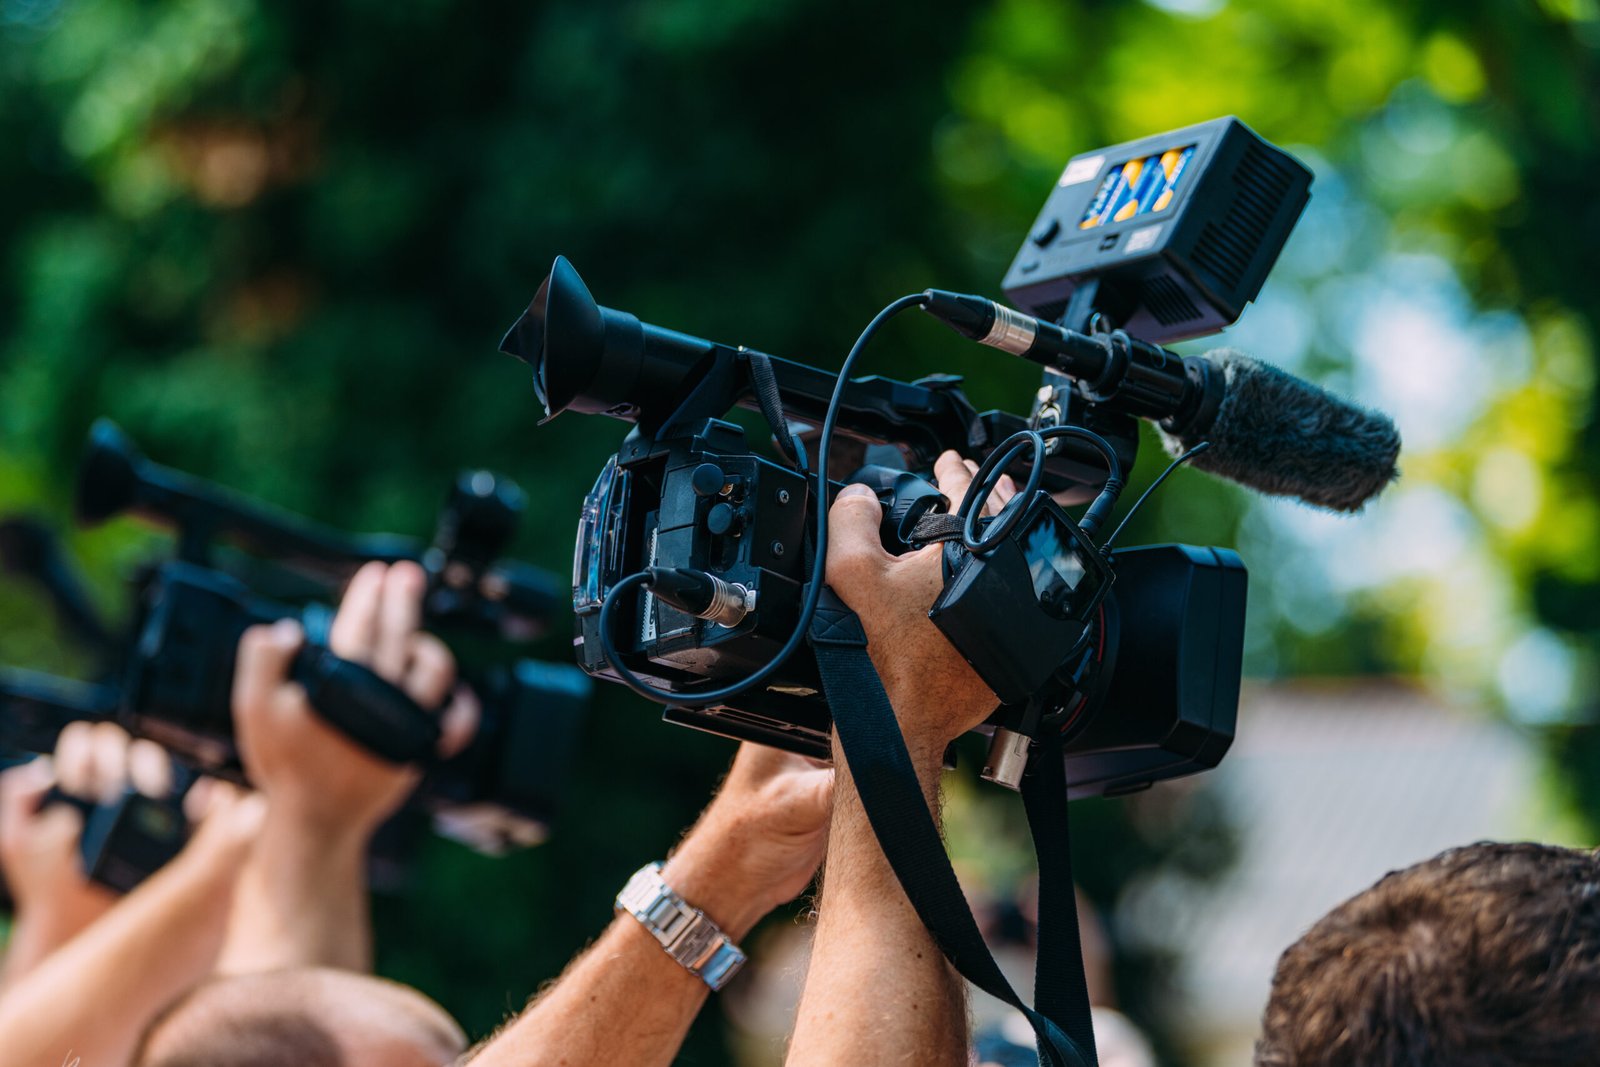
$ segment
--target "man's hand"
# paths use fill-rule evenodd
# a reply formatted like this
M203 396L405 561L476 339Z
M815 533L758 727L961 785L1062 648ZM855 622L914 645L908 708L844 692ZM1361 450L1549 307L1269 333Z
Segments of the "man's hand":
M859 616L869 641L869 652L901 724L913 760L921 773L936 773L948 743L979 724L999 705L996 697L926 616L943 587L940 544L896 557L883 549L878 533L883 511L875 495L864 486L845 486L830 509L826 583ZM940 489L958 508L978 468L948 451L936 461L935 471ZM985 505L985 514L995 514L1016 492L1009 477L1003 477ZM915 698L937 693L935 701Z
M329 966L361 972L371 968L371 939L365 876L367 844L376 828L403 803L421 779L421 768L393 764L375 756L322 719L288 673L304 636L292 621L248 630L241 642L234 694L236 739L248 778L268 797L268 818L242 878L219 971L235 974L304 966ZM419 630L426 576L415 563L368 563L352 579L331 630L329 645L334 654L364 665L399 688L425 709L437 708L455 686L455 661L441 641ZM477 704L463 688L442 720L441 756L460 750L476 727Z
M10 983L107 911L117 900L115 893L87 879L78 849L84 821L81 813L70 804L51 804L41 810L40 804L52 786L91 803L114 801L130 783L149 796L161 795L171 787L170 762L162 749L148 741L132 741L124 731L110 723L71 723L60 733L54 758L41 758L0 774L0 862L16 905L16 926L3 977Z
M393 764L374 755L322 719L309 703L302 687L289 680L290 665L304 638L298 623L286 620L248 630L241 641L233 698L237 740L242 762L252 783L266 795L275 813L290 817L315 832L366 837L400 805L421 780L420 768ZM419 630L425 577L418 565L368 563L352 579L330 632L329 647L337 656L364 665L399 688L425 709L437 708L455 687L455 659L438 639ZM464 691L444 717L442 750L458 751L472 728L477 709Z
M664 867L662 878L690 903L705 912L736 941L768 912L798 895L812 880L825 852L833 776L831 767L808 758L748 742L742 744L718 795Z

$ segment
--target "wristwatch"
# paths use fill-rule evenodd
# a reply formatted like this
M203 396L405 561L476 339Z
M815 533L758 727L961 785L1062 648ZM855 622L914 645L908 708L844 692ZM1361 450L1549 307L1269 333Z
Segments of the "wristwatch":
M747 960L745 955L704 913L686 903L661 877L662 863L656 862L644 866L632 876L616 897L615 907L635 917L661 944L669 956L716 991L722 989Z

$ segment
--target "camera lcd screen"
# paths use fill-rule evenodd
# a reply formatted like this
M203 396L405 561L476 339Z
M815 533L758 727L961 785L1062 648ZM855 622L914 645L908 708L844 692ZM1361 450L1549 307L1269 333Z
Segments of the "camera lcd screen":
M1070 532L1049 508L1039 511L1024 532L1021 541L1024 557L1029 569L1035 596L1042 607L1053 616L1064 619L1077 617L1081 614L1076 608L1080 601L1092 597L1094 581L1084 583L1089 571L1083 561L1079 545Z
M1195 144L1129 160L1110 169L1078 224L1080 230L1089 230L1164 210L1172 203L1185 173L1196 152Z

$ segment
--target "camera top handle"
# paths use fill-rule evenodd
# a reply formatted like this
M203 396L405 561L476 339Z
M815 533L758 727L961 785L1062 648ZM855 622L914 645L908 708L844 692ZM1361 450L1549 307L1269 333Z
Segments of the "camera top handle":
M188 474L149 461L126 434L107 418L94 423L76 489L75 512L80 525L96 525L126 511L177 529L179 559L200 566L210 566L214 539L226 537L256 555L277 559L331 582L343 582L356 567L368 560L391 562L419 559L424 546L411 538L385 534L349 535L258 502Z
M255 500L199 477L153 462L112 422L103 418L93 425L76 485L75 512L80 525L93 526L126 512L175 531L177 559L201 567L215 566L216 542L225 540L254 555L330 586L342 585L363 562L418 561L430 574L426 611L431 622L459 621L486 626L515 641L542 633L565 599L559 579L531 565L501 557L521 517L525 498L513 483L484 471L468 471L455 480L432 545L412 537L384 533L348 534Z
M622 462L647 452L653 443L692 429L697 421L722 416L735 405L761 411L755 365L760 360L768 365L785 415L813 447L838 381L834 372L653 326L628 313L598 305L568 259L558 256L530 305L504 337L500 350L530 364L547 421L566 410L607 415L636 424L618 451ZM911 383L875 376L848 380L838 398L837 432L866 444L897 445L909 470L929 470L937 456L948 448L980 461L995 445L1029 426L1026 417L1000 411L976 412L960 389L960 378L939 375ZM1097 449L1066 440L1047 460L1044 487L1089 498L1104 484L1106 469ZM1131 466L1138 442L1135 420L1120 414L1085 412L1083 421L1113 443L1125 470ZM863 463L861 450L837 449L827 476L842 482Z

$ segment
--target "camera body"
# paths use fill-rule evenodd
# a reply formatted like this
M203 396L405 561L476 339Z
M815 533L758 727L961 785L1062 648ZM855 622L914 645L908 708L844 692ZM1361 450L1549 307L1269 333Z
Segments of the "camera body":
M807 571L805 529L810 491L806 478L749 450L742 427L717 419L705 419L694 432L609 461L584 504L574 574L575 642L580 667L594 676L612 677L600 636L601 607L611 586L640 566L685 567L715 574L729 584L754 592L761 607L732 626L685 612L647 591L627 617L637 622L619 637L632 666L664 688L690 688L705 678L737 676L754 670L780 650L798 618ZM812 658L794 655L770 686L749 694L735 706L669 709L669 720L827 758L829 717L820 702L821 682Z
M831 720L813 659L803 647L764 685L731 702L696 703L693 692L708 680L738 676L772 658L795 628L810 567L806 529L815 516L814 483L795 467L756 452L742 427L723 418L735 405L768 412L781 403L778 432L810 457L835 384L834 376L814 367L644 324L630 314L599 306L569 262L559 258L529 309L507 334L502 348L536 365L536 389L551 417L565 409L612 416L634 425L584 501L574 559L575 643L579 665L595 676L616 679L601 642L601 609L617 580L646 566L714 574L725 591L742 590L754 610L695 614L648 592L632 598L616 637L630 670L685 697L665 710L667 720L827 758ZM927 470L947 448L975 457L1028 424L1024 417L1000 411L976 412L952 376L932 376L912 383L872 376L843 383L840 396L839 446L829 455L830 494L862 471ZM1075 441L1046 458L1044 483L1065 493L1086 493L1105 481L1104 461ZM898 519L915 507L926 511L937 490L918 477L869 478L888 504L884 543L904 550ZM1130 462L1138 443L1134 420L1113 413L1092 419Z
M1137 451L1139 418L1189 430L1216 417L1222 386L1203 365L1152 343L1214 330L1233 321L1255 294L1306 200L1309 172L1232 118L1091 154L1070 164L1031 237L1007 278L1007 291L1047 324L979 299L929 289L921 304L967 337L1043 364L1046 376L1030 416L974 411L955 378L839 380L834 428L846 441L825 456L811 451L836 382L820 370L664 329L596 303L567 260L559 258L501 349L531 364L547 418L566 410L609 415L635 424L583 503L574 568L578 661L588 673L666 690L666 720L828 758L831 718L811 652L802 645L757 686L715 700L699 696L769 665L790 644L813 573L809 530L844 482L866 482L886 506L880 537L891 553L920 547L917 518L949 508L925 475L945 448L980 462L1019 431L1064 428L1030 458L1041 468L1008 531L979 553L968 539L944 547L946 587L929 615L1002 701L989 725L995 736L985 776L1015 786L1032 737L1061 732L1072 796L1124 793L1216 764L1232 740L1242 657L1246 573L1240 557L1226 549L1171 545L1116 550L1095 543L1056 505L1093 498L1103 520ZM760 410L772 429L779 459L759 455L725 413L734 405ZM1174 316L1167 298L1174 287L1200 314ZM814 468L826 463L829 500L815 499ZM1221 275L1213 268L1224 250L1244 265ZM997 459L1020 479L1030 468L1008 454Z
M79 810L83 820L77 850L84 877L119 894L126 894L178 855L187 841L190 828L183 806L182 789L154 798L127 786L113 799L95 802L67 794L56 787L37 800L40 810L54 804L66 804ZM14 902L5 881L5 871L0 869L0 913L14 910ZM36 758L31 753L20 752L14 757L0 757L0 771ZM10 692L0 692L0 711L10 707Z
M810 572L809 528L815 517L814 480L753 450L743 427L714 416L666 421L672 433L649 435L641 422L604 467L583 504L575 551L573 584L578 664L595 677L617 680L600 637L607 593L625 576L647 568L696 570L747 592L755 608L731 624L686 611L648 590L632 593L611 636L628 668L646 680L683 697L662 712L668 722L829 759L832 717L810 649L803 646L763 685L726 702L697 703L694 694L710 681L745 676L777 655L796 623ZM1214 766L1232 738L1241 660L1246 572L1237 555L1224 549L1159 546L1118 550L1098 569L1097 596L1069 618L1055 618L1036 592L1027 558L1004 564L1014 580L1003 590L978 590L988 602L966 615L973 623L945 633L968 659L1007 663L1016 673L1007 684L984 676L1008 704L997 711L991 726L1014 730L1064 729L1072 796L1132 791L1158 780ZM862 480L845 473L831 491L850 481L867 480L886 503L882 543L896 553L910 548L902 513L938 494L931 481L879 466ZM1106 478L1077 452L1063 449L1045 481L1080 493ZM945 446L982 461L995 435L974 421L975 432L945 435L920 460L924 470ZM1028 695L1058 673L1064 652L1087 630L1082 676L1051 688L1046 701L1028 707ZM855 425L860 457L893 461L905 454L904 441L873 440ZM910 420L925 406L922 385L871 379L872 389L901 389ZM967 589L949 588L932 613L936 624L948 621ZM1194 659L1212 656L1214 685L1193 682ZM1022 417L990 414L987 425L1026 425ZM954 401L954 384L941 380L937 396ZM1134 697L1149 704L1111 704Z
M419 796L442 832L486 854L533 844L548 836L589 703L593 683L576 668L523 661L490 667L468 679L483 705L479 729L465 751L443 762L433 759L438 725L394 687L323 649L333 612L316 599L333 592L364 562L416 561L427 575L422 614L427 626L454 635L520 643L543 634L565 598L554 575L505 557L526 508L526 495L509 479L478 469L457 476L439 514L431 543L393 534L346 534L149 460L116 425L102 419L92 429L78 475L75 506L79 520L92 525L126 512L175 531L177 560L153 567L141 580L132 650L122 673L125 696L117 714L133 730L161 741L216 775L239 776L229 708L235 648L244 628L286 617L299 617L310 639L295 663L294 677L306 685L319 712L347 735L387 759L425 762L429 768ZM230 574L215 570L223 542L251 554L226 559ZM271 589L275 598L256 596L253 588Z

